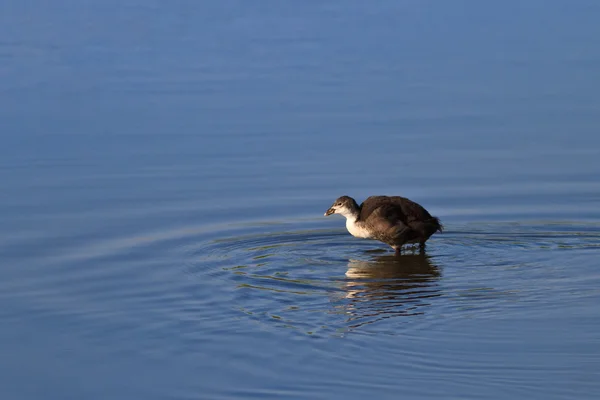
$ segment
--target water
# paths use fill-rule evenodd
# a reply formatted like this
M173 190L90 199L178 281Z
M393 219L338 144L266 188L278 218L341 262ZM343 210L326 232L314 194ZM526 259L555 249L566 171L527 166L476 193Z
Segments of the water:
M338 1L312 2L181 1L177 2L60 0L51 3L5 1L0 7L0 320L0 399L85 399L396 398L485 398L596 399L600 394L600 277L598 258L600 247L600 96L600 7L595 1L460 2ZM361 200L372 194L404 195L417 201L443 220L447 231L431 238L425 256L410 252L396 260L384 245L348 236L342 218L322 214L343 193Z

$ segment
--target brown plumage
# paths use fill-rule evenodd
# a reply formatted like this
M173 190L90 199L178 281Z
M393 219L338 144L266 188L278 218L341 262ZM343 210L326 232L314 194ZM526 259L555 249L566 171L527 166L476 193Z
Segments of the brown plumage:
M406 198L398 196L372 196L368 198L359 206L354 199L348 196L340 196L325 214L326 216L335 213L343 214L346 218L346 227L353 236L378 240L391 246L399 255L402 245L412 243L418 243L422 252L425 247L425 242L436 232L442 232L443 227L438 218L433 216L423 207L417 203Z

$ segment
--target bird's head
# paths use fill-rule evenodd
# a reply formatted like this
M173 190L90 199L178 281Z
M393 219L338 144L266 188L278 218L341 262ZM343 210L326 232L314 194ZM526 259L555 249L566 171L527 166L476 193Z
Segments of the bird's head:
M340 214L346 217L356 214L358 211L359 207L355 200L351 197L347 196L342 196L335 200L332 206L326 211L324 215L327 216L331 215L335 213Z

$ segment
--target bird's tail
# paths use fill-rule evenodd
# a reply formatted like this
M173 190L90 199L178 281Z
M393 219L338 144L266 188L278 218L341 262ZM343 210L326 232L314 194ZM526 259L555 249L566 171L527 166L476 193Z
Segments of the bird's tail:
M438 231L439 233L443 232L444 227L439 218L435 217L432 217L431 219L433 227L435 227L435 231L434 232Z

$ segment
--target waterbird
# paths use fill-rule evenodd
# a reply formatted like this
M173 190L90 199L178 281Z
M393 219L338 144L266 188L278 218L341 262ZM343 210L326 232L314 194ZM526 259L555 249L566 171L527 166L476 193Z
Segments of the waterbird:
M419 248L422 253L425 249L425 243L434 233L443 231L443 226L438 218L433 216L421 205L407 198L398 196L370 196L360 205L351 197L345 195L336 199L331 207L323 215L342 214L346 219L346 228L351 235L358 238L373 239L387 244L394 249L396 255L400 255L403 244L410 244L419 243Z

